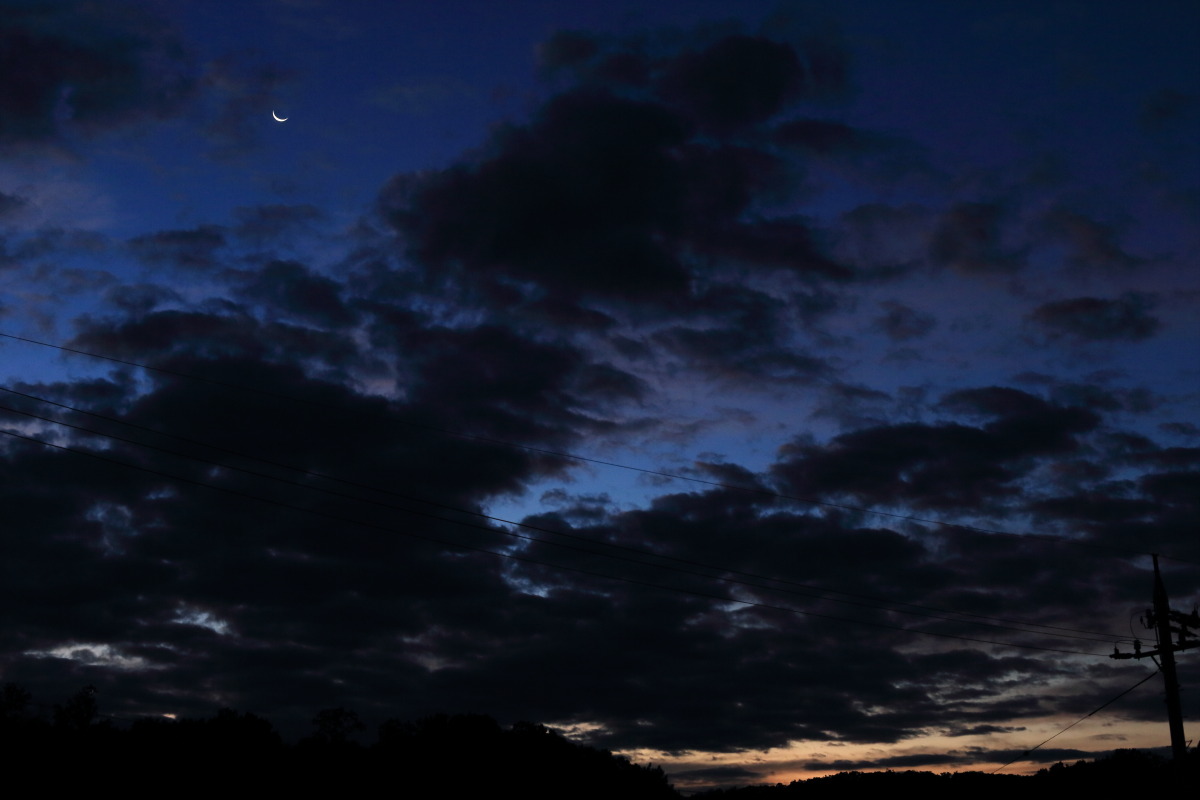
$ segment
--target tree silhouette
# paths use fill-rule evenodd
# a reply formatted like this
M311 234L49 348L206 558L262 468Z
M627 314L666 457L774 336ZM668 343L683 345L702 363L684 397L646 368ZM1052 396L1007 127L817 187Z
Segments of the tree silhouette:
M89 728L98 715L98 704L95 697L97 690L95 686L89 684L81 689L69 698L64 705L55 705L53 714L55 727L68 731L81 732Z
M15 683L7 682L0 690L0 722L6 722L14 720L23 720L29 717L32 698L31 693Z
M356 712L339 707L320 710L312 721L316 729L315 738L323 744L337 746L345 746L351 743L354 737L367 728L359 718Z

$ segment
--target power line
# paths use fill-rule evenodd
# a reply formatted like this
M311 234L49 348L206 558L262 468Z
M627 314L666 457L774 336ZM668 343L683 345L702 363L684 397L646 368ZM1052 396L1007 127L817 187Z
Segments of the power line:
M613 462L563 451L557 451L410 421L393 416L393 421L404 426L459 438L523 450L528 452L638 472L645 474L779 499L943 527L993 535L1038 538L1056 543L1135 556L1150 556L1149 552L1074 540L1045 534L1019 533L919 517L846 504L801 497L758 487L749 487ZM1 337L182 378L243 392L341 410L336 404L296 397L263 389L241 385L155 366L0 332ZM1159 554L1161 558L1193 564L1200 562Z
M759 585L733 579L676 569L664 564L653 564L580 548L573 548L587 553L724 581L761 589L826 600L843 604L960 623L976 619L983 622L971 623L993 628L1035 634L1051 631L1064 632L1050 635L1108 644L1125 638L1119 635L950 610L820 587L793 581L662 554L647 549L615 544L534 524L506 519L481 512L352 481L271 460L90 411L0 386L1 391L121 425L310 476L497 522L656 559L806 590L800 591ZM81 431L153 450L306 488L303 484L116 436L0 405L0 409ZM334 496L382 506L402 511L406 509L364 498L318 489ZM563 547L558 543L534 537L517 536L528 540ZM831 593L872 602L858 602L830 597ZM884 607L889 605L918 609L914 611ZM1026 630L1030 627L1042 628L1043 632ZM942 614L953 614L957 617L947 617ZM1026 628L1015 628L1011 625L1020 625Z
M598 572L544 561L512 553L506 553L456 541L349 518L197 480L126 462L96 453L52 443L11 431L0 429L0 433L36 444L144 472L175 481L201 487L342 523L346 523L461 549L578 574L685 594L723 602L810 617L920 635L1014 648L1093 657L1106 657L1108 655L1027 644L1013 643L903 627L880 622L843 617L753 601ZM451 519L409 509L398 510L496 534L504 532L479 524Z
M773 577L660 554L646 549L613 544L529 523L510 520L477 511L353 482L182 437L85 411L79 411L100 418L229 453L303 474L386 494L452 511L544 533L561 536L600 546L718 572L810 590L806 591L768 586L719 575L711 575L660 563L651 563L610 553L606 553L506 531L500 532L512 537L628 562L763 590L820 599L842 604L951 622L972 624L1002 630L1111 644L1122 636L1022 621L1005 620L909 603L831 590ZM402 507L370 499L310 486L294 481L155 446L0 405L0 409L125 443L309 490L315 489L335 497L362 502L408 513L418 513ZM870 603L839 599L828 594L837 594L875 601ZM34 399L31 395L0 387L4 391ZM922 610L911 611L886 605L903 606ZM49 404L67 408L71 407L47 399ZM972 622L962 616L991 621ZM1033 632L1028 627L1044 628ZM949 618L943 614L959 614Z
M1028 755L1072 728L1128 694L1155 676L1157 672L1152 672L1132 686L1074 722L1067 726L1039 744L1025 751L1016 758L994 770L993 775L1012 764L1025 759Z

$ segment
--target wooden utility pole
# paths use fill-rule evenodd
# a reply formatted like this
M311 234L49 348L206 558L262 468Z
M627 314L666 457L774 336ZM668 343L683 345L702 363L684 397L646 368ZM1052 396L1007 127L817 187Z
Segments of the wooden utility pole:
M1186 757L1186 741L1184 737L1180 692L1174 656L1174 652L1200 646L1200 641L1188 627L1200 628L1200 616L1195 609L1190 616L1170 609L1168 597L1160 572L1157 554L1153 554L1154 574L1153 608L1147 612L1144 622L1145 626L1157 630L1157 649L1143 652L1138 641L1134 642L1135 652L1122 654L1117 648L1110 657L1119 659L1161 656L1161 663L1155 658L1156 664L1163 675L1173 758L1180 762ZM1172 634L1177 634L1177 641L1172 641ZM1177 623L1178 627L1173 627L1172 622Z

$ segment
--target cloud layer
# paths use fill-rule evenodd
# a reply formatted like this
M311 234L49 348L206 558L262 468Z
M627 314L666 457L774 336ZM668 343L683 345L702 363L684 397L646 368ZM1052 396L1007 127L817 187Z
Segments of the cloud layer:
M1200 456L1190 395L1173 378L1152 389L1128 377L1122 358L1179 358L1172 344L1195 310L1173 254L1146 256L1065 192L943 180L905 137L838 116L852 96L853 49L833 31L786 36L719 27L632 36L559 32L539 48L545 95L526 118L506 122L451 165L381 178L375 203L347 227L338 209L277 199L237 204L226 217L118 236L6 227L4 271L39 280L29 317L107 363L75 355L61 374L8 379L1 397L0 502L5 510L0 663L5 678L55 697L91 682L114 714L203 713L220 704L267 715L294 733L321 707L352 707L369 720L460 710L578 727L600 745L671 753L750 751L801 741L877 744L1019 732L1032 720L1090 711L1131 682L1106 656L1150 597L1147 552L1161 553L1173 597L1195 597ZM0 106L0 146L52 144L177 115L185 98L225 109L208 136L219 160L254 144L225 100L268 95L286 69L228 81L215 66L195 67L177 34L139 14L102 14L85 2L50 12L12 3L8 57L55 66L28 70ZM598 466L570 455L637 466L641 480L605 485ZM1160 704L1147 696L1124 707L1127 720L1158 720ZM21 214L24 194L0 184L0 220ZM935 756L918 752L875 765L920 766ZM1010 755L1000 746L963 756L962 764ZM810 769L850 768L863 762L825 758ZM1142 292L1127 283L1137 269L1155 284Z

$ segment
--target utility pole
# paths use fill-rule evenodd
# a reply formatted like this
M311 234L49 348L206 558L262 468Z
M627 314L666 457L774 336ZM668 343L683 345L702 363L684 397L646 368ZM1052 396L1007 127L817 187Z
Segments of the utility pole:
M1148 651L1142 651L1140 641L1134 641L1134 653L1121 653L1116 647L1110 658L1121 659L1151 657L1163 675L1173 758L1181 762L1186 756L1186 742L1184 736L1181 705L1174 653L1200 645L1200 641L1189 628L1200 628L1200 614L1194 609L1190 616L1170 609L1167 593L1159 570L1158 555L1153 554L1154 575L1153 607L1143 618L1144 627L1156 629L1158 648ZM1177 634L1177 641L1172 642L1172 634ZM1161 665L1158 660L1154 656L1161 656ZM1177 627L1172 627L1172 622L1177 623Z

